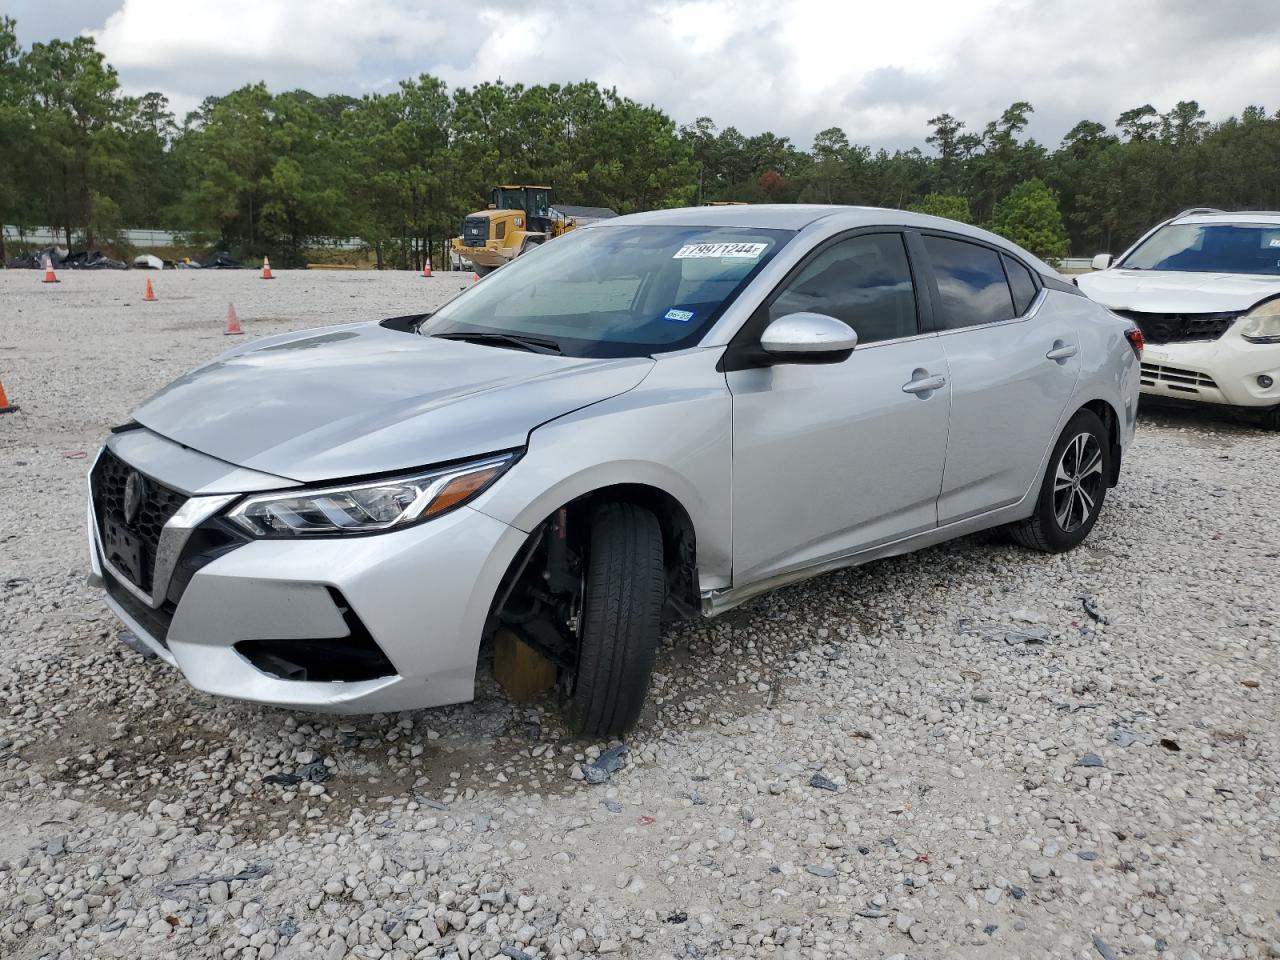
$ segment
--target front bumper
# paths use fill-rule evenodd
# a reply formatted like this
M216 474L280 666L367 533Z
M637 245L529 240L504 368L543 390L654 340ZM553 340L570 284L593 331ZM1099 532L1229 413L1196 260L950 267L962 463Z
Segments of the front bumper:
M1160 344L1149 344L1144 350L1141 365L1141 391L1145 394L1184 400L1246 407L1264 408L1280 405L1280 345L1250 343L1233 330L1228 330L1219 340ZM1258 384L1258 376L1271 376L1272 386L1266 389Z
M359 537L305 540L254 540L222 553L198 568L177 600L159 615L131 592L121 589L120 577L105 564L98 525L90 503L88 522L93 577L104 582L106 604L150 649L181 670L192 686L208 693L270 705L327 712L368 713L436 706L472 699L477 657L485 620L503 574L526 536L523 532L465 506L429 522L395 532ZM294 649L341 649L343 637L354 641L356 623L389 663L383 675L358 679L285 679L245 652L275 643Z

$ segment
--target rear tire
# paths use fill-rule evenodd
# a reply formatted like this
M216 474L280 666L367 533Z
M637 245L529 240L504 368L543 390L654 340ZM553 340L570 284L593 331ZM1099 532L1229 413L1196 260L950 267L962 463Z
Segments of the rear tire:
M633 725L643 708L658 643L665 592L662 532L655 514L629 503L607 503L594 509L585 569L580 646L573 692L569 705L569 724L576 733L600 737L621 735Z
M1094 412L1082 409L1069 420L1053 449L1032 516L1008 527L1013 541L1026 548L1049 553L1059 553L1073 549L1085 540L1095 524L1103 505L1111 472L1111 443L1106 426Z
M497 269L496 267L473 264L473 272L479 277L485 277L494 270Z

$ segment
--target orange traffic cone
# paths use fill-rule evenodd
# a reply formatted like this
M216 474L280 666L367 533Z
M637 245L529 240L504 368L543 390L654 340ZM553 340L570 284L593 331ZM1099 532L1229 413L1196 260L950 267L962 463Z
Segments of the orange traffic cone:
M11 404L8 399L2 383L0 383L0 414L15 412L20 408L17 405Z
M147 302L153 302L158 299L154 292L151 280L147 277L143 300Z
M428 278L433 277L430 260L428 259L424 261L423 269L421 276Z
M243 333L239 319L237 315L233 304L229 304L226 324L225 335L239 335Z
M60 282L55 274L51 259L48 255L44 259L45 274L42 283L58 283Z
M264 256L261 278L268 280L273 279L273 275L271 269L268 258Z

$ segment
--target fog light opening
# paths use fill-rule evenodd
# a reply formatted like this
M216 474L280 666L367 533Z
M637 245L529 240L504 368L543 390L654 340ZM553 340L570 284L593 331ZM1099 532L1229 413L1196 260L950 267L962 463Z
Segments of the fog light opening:
M339 592L330 586L329 593L350 632L347 636L335 638L250 640L237 642L233 648L260 671L281 680L309 682L357 682L378 679L394 675L395 668Z
M1269 389L1273 386L1274 382L1273 378L1267 374L1257 375L1256 381L1260 388L1265 389Z

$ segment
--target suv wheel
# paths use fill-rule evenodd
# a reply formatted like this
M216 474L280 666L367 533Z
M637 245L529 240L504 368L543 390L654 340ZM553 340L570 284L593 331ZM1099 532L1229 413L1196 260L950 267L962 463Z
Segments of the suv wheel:
M1074 548L1084 541L1095 524L1105 499L1108 478L1111 474L1111 447L1106 427L1098 416L1090 410L1080 410L1069 421L1053 450L1032 517L1010 526L1010 532L1015 542L1027 548L1053 553L1063 552Z
M1263 429L1271 431L1280 431L1280 406L1276 406L1264 412L1261 418L1261 425Z
M665 592L662 533L654 513L629 503L607 503L596 508L593 514L583 582L582 621L577 668L569 709L569 723L577 733L595 736L614 736L625 732L638 718L646 696L658 642Z

